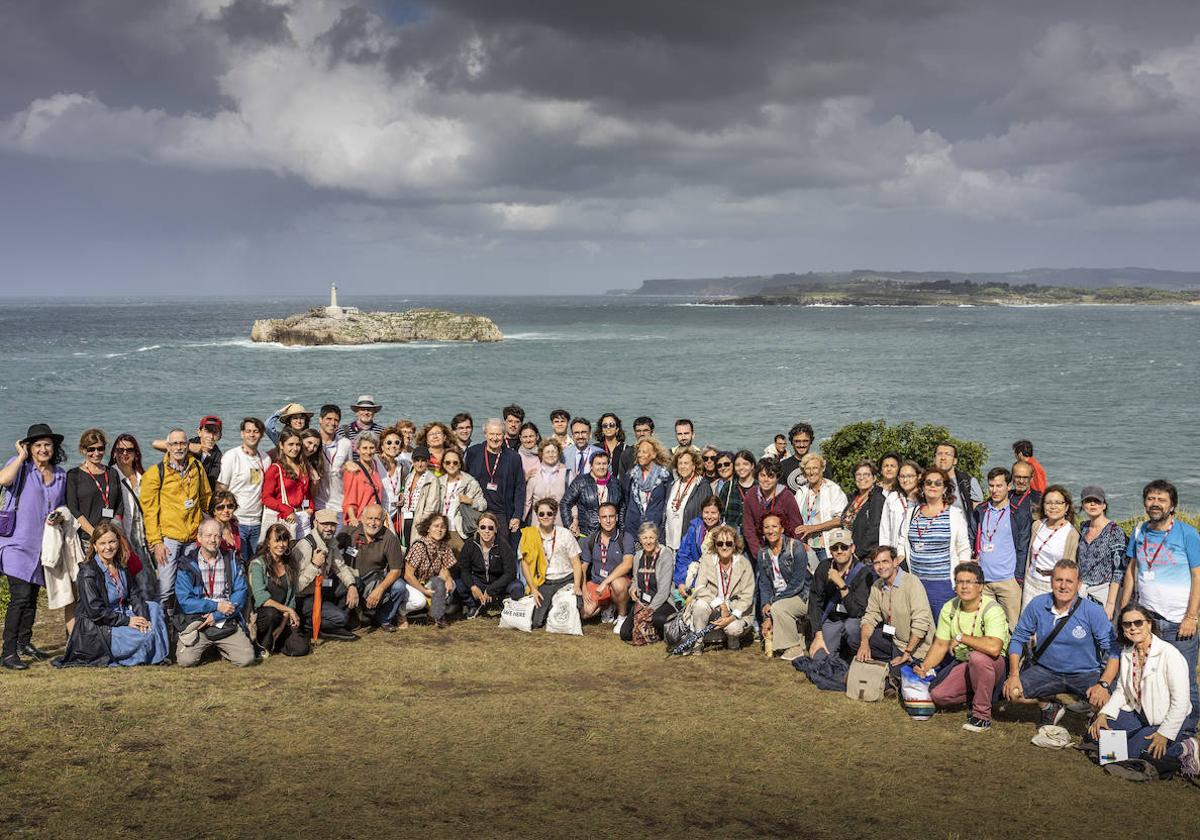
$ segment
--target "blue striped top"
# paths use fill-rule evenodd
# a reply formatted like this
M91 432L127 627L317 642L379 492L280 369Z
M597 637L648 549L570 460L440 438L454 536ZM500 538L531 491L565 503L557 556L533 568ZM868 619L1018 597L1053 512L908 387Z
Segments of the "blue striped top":
M908 532L908 560L910 569L920 580L943 581L951 581L951 557L950 552L951 536L950 513L948 508L932 519L923 516L919 509L913 515Z

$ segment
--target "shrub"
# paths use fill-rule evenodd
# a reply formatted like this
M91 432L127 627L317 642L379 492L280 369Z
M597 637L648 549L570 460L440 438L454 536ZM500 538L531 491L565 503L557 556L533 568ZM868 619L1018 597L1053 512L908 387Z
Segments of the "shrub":
M868 458L876 461L888 452L897 452L904 460L912 460L923 465L931 465L936 445L942 441L950 441L958 447L958 469L982 480L981 470L987 459L987 449L982 443L953 438L946 427L938 425L918 425L912 421L890 426L883 420L855 422L838 430L821 445L821 452L830 465L836 482L843 487L853 487L853 466L860 460Z

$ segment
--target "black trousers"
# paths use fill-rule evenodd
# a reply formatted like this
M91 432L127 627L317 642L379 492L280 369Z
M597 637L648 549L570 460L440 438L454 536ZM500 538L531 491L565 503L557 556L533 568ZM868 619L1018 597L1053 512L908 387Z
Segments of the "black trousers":
M349 612L345 607L345 588L339 583L336 588L340 595L336 594L333 587L328 587L323 590L321 609L321 627L336 630L348 630L350 622ZM301 620L301 625L307 637L311 638L312 624L312 612L315 596L310 594L297 596L297 611Z
M258 644L270 653L281 652L287 656L304 656L310 652L310 642L299 628L292 628L283 613L273 607L265 606L256 610L256 632ZM281 625L284 629L277 639L274 638L274 633Z
M31 643L33 625L35 620L40 586L6 574L9 590L10 598L4 623L2 656L6 657L17 653L19 648Z

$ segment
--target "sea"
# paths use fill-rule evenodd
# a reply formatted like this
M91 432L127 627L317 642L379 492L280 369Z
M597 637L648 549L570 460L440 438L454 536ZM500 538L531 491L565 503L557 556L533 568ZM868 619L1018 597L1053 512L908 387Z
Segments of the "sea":
M217 414L226 421L226 446L236 446L238 422L245 415L262 417L293 400L313 410L330 401L347 408L363 393L383 404L382 421L446 419L465 409L480 423L514 401L548 434L550 410L559 407L589 418L614 410L630 430L634 416L651 415L667 440L677 417L694 419L698 443L760 451L795 421L809 421L822 439L850 422L872 419L943 424L956 436L984 442L992 465L1009 465L1012 441L1029 438L1051 478L1074 491L1094 482L1106 488L1115 517L1140 512L1140 486L1150 478L1167 477L1180 488L1182 508L1200 509L1197 390L1200 385L1200 306L892 307L751 307L716 305L679 298L612 296L512 297L355 297L340 302L367 310L398 310L421 306L484 314L506 334L504 342L488 344L420 343L355 347L291 348L249 341L252 321L304 311L321 302L294 296L247 299L6 299L0 302L0 345L4 348L0 390L0 440L16 442L34 422L47 422L67 437L72 464L79 433L90 427L134 434L144 446L176 425L195 430L202 415Z

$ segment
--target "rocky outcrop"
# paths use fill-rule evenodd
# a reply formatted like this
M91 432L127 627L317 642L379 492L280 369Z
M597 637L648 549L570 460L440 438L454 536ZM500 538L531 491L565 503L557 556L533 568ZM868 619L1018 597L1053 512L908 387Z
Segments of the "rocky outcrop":
M284 319L255 320L250 338L256 342L273 342L291 346L354 345L377 343L403 343L415 341L496 342L503 340L503 335L494 322L484 316L429 309L414 309L401 312L353 312L334 318L328 316L324 307L317 307L307 313L294 315Z

